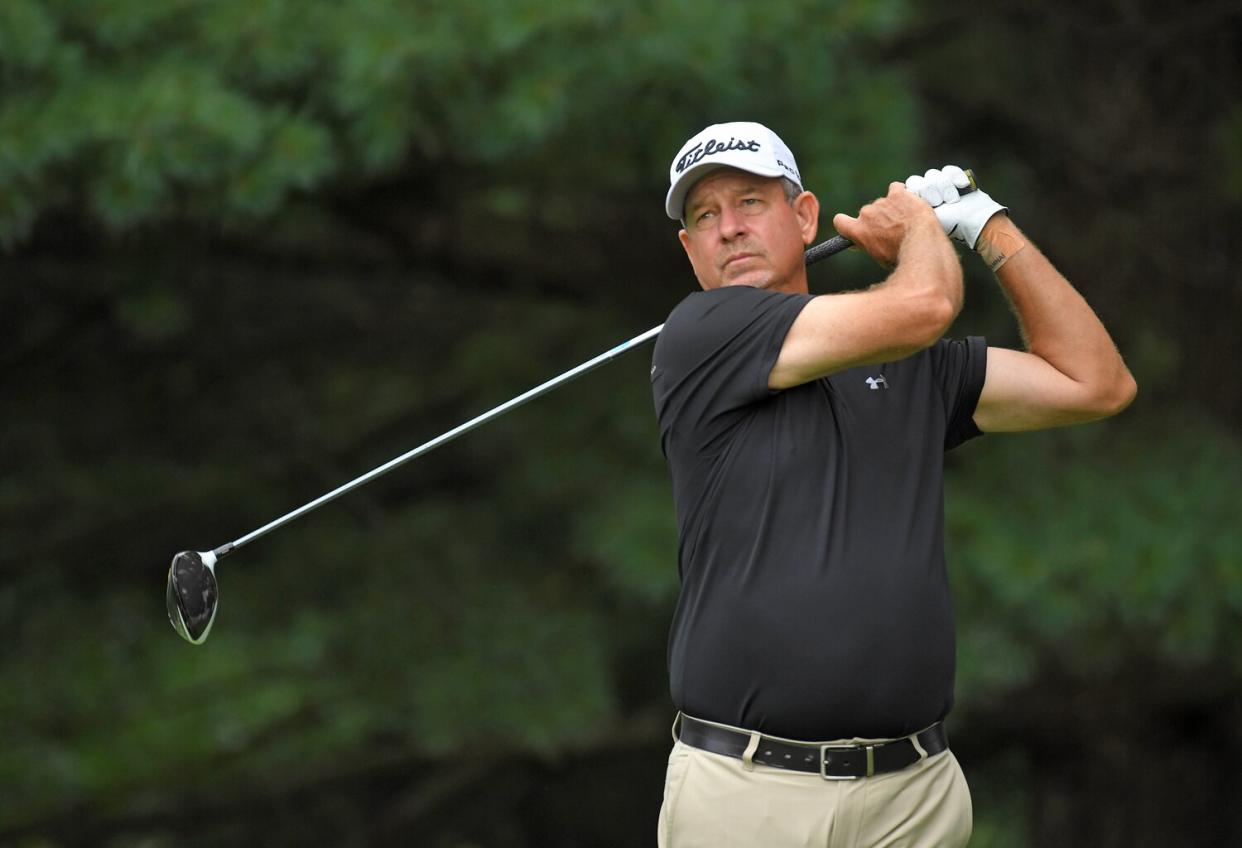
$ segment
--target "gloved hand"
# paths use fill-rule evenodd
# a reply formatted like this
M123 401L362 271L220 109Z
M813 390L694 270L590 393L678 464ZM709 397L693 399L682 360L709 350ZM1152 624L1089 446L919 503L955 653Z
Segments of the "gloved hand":
M985 225L992 216L1007 209L994 201L988 194L977 189L965 194L958 191L970 186L970 179L959 166L947 165L943 169L930 169L922 176L912 175L905 182L906 188L921 197L931 205L945 232L950 238L974 250L980 234Z

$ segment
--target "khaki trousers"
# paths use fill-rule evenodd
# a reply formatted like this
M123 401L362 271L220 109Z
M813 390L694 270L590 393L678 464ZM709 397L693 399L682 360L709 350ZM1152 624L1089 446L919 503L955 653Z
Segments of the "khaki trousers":
M967 782L951 749L921 760L904 770L856 780L829 781L817 774L788 771L691 747L677 740L670 754L658 827L658 848L960 848L968 843L972 828L972 806ZM868 744L887 740L832 740L832 744Z

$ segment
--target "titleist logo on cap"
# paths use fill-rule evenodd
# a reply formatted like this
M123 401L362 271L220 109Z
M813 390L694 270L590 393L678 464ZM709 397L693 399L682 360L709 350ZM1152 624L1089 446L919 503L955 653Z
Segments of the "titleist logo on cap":
M787 176L800 187L801 182L792 153L782 140L766 126L749 120L709 125L685 142L674 156L669 167L670 184L665 200L665 212L671 220L679 220L683 215L687 195L699 179L711 171L726 167L768 178Z
M742 150L757 152L762 148L757 140L740 140L731 137L727 143L721 143L713 139L709 140L705 144L701 142L693 146L682 155L675 166L675 170L679 173L709 155L735 150Z

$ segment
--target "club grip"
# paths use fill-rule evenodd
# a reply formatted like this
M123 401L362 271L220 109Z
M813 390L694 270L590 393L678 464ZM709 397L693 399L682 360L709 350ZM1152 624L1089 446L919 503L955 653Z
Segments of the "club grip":
M837 235L812 247L805 252L805 264L810 265L849 248L853 243L842 235Z
M806 265L810 265L843 251L854 245L850 240L841 235L837 235L808 249L804 256ZM968 194L978 189L976 179L972 169L964 169L965 174L969 180L969 186L959 189L959 194Z

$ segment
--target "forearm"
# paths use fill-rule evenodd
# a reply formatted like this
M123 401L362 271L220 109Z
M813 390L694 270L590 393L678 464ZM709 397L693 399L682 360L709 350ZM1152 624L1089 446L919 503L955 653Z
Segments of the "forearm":
M1123 407L1134 394L1134 382L1112 339L1090 305L1040 251L1030 243L1006 214L997 214L984 227L976 249L992 269L1015 311L1026 349L1078 384L1105 407Z
M933 226L910 236L902 244L899 252L897 265L883 285L895 288L925 289L931 299L943 298L949 308L948 320L942 330L946 329L962 308L964 295L961 265L956 251L949 239L943 235L938 226Z
M936 226L917 228L900 246L895 265L886 279L862 294L866 301L865 308L876 321L871 333L872 343L864 361L868 363L891 361L907 357L933 344L943 336L963 306L963 280L960 259L951 243ZM867 345L860 345L860 353Z
M896 252L896 265L885 281L865 291L815 297L806 304L786 335L779 358L768 378L771 389L789 388L852 366L899 360L933 344L947 330L962 303L961 267L955 250L932 221L932 225L925 233L909 237Z

